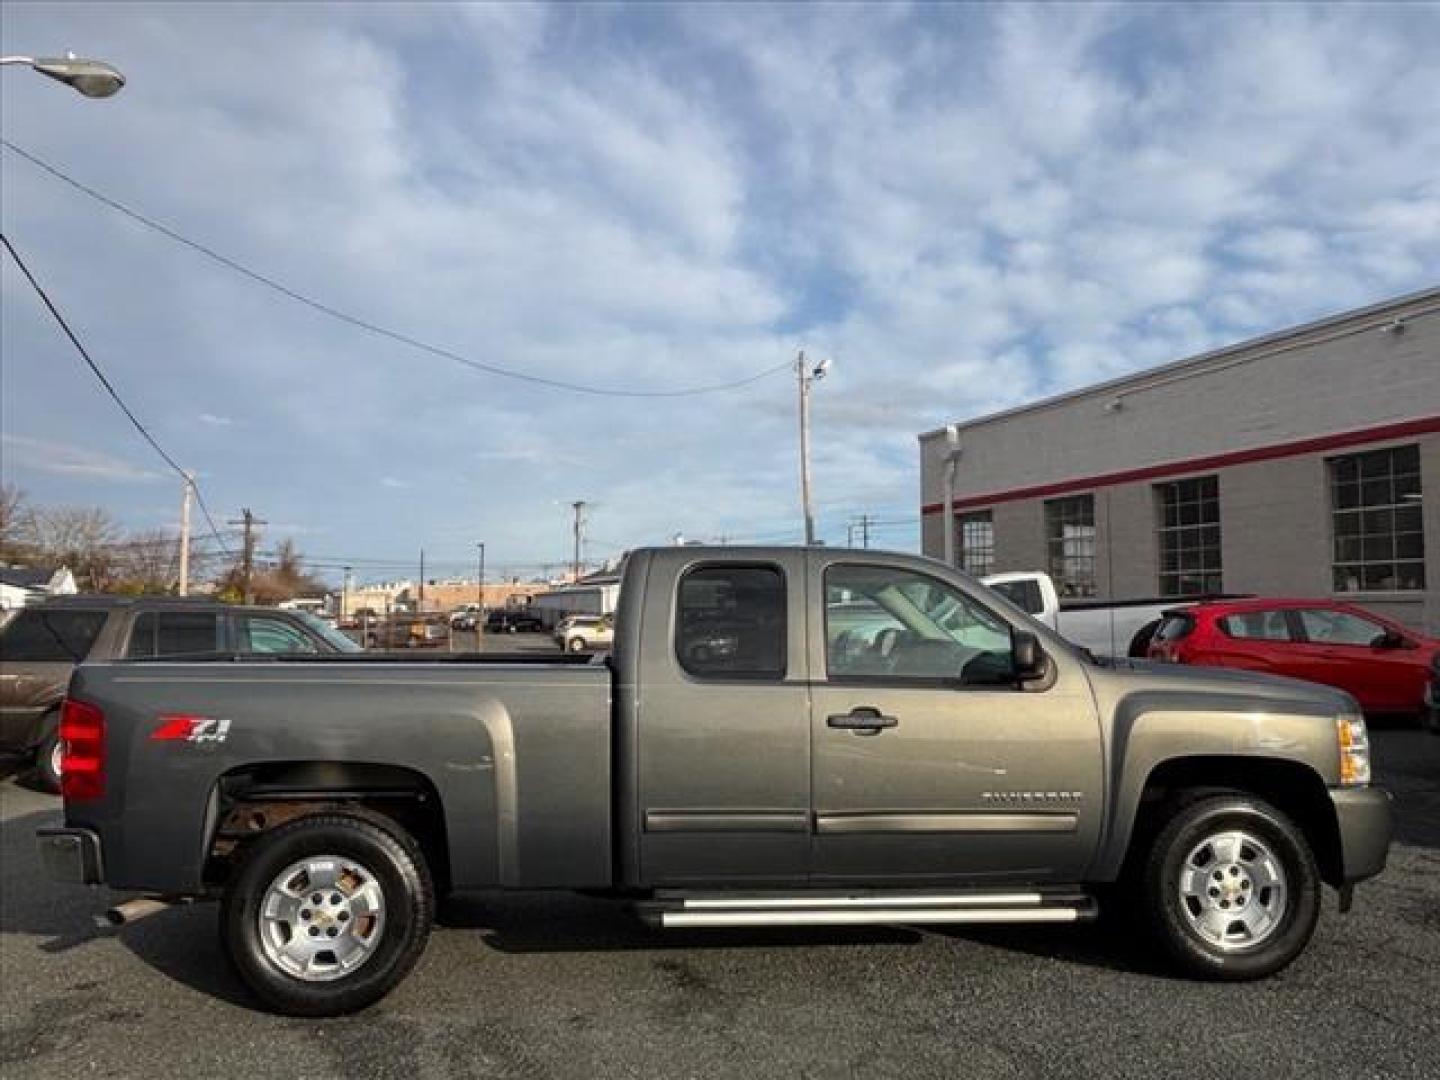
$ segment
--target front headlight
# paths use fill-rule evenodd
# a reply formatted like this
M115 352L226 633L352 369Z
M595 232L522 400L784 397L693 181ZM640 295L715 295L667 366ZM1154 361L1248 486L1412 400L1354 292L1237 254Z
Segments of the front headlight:
M1369 783L1371 778L1370 752L1366 725L1363 716L1358 713L1341 714L1336 717L1337 736L1340 758L1339 776L1341 785L1364 785Z

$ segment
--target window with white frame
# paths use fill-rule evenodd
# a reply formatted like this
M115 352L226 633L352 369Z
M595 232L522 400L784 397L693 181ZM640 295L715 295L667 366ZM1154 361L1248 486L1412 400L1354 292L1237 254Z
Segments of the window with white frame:
M1329 469L1333 530L1333 587L1336 592L1373 591L1416 591L1425 589L1425 575L1419 446L1409 445L1329 458Z
M1155 485L1157 512L1159 559L1159 587L1162 595L1176 596L1219 593L1222 587L1221 539L1218 477L1211 475Z
M1044 505L1047 546L1048 571L1062 597L1091 597L1096 595L1095 566L1095 523L1093 494L1077 496L1046 501Z

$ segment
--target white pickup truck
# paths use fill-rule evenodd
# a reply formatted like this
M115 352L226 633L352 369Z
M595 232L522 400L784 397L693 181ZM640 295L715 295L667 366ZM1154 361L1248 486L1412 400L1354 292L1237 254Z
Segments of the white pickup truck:
M1145 657L1152 636L1165 612L1205 600L1226 598L1221 596L1159 597L1125 600L1061 600L1050 576L1042 571L1015 571L986 576L981 581L1075 644L1090 650L1096 656Z

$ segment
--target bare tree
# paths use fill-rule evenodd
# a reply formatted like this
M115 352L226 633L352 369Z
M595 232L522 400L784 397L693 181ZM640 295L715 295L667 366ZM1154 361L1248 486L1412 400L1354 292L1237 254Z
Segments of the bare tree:
M252 573L251 590L258 604L272 604L302 596L322 596L327 590L325 583L305 570L303 557L292 539L286 538L278 544L268 566L258 568ZM237 561L217 582L219 596L237 601L244 594L243 569Z
M24 561L34 555L34 513L24 492L17 485L5 484L0 487L0 562Z
M115 546L123 535L119 526L105 509L95 507L56 507L37 510L32 517L37 561L68 567L79 581L91 590L104 591L112 584L115 576Z
M178 555L177 538L166 529L152 529L132 534L113 547L113 579L109 587L114 591L132 594L148 594L169 593L176 585L178 573Z

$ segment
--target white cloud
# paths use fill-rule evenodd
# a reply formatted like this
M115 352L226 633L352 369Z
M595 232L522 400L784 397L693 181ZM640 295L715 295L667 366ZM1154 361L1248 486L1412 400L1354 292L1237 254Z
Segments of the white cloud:
M39 473L123 483L161 480L164 474L104 453L67 443L4 432L0 437L0 442L5 448L6 471L31 470Z
M11 5L6 37L77 41L122 63L132 79L113 102L79 103L34 79L6 82L5 134L128 202L330 304L482 361L603 387L665 387L722 381L780 363L801 344L836 357L835 375L815 393L816 488L843 510L917 501L915 432L1434 282L1440 275L1440 135L1431 103L1440 99L1440 18L1419 6L1170 9L1133 6L699 6L661 9L520 6L182 9ZM796 521L794 382L781 375L743 391L693 399L624 400L561 394L494 379L324 319L88 203L5 154L6 219L136 408L184 463L202 468L214 504L327 524L362 554L410 553L428 536L487 537L500 559L563 557L567 523L554 504L595 499L595 534L617 542L784 529ZM3 422L7 431L41 412L57 434L123 453L125 427L71 363L7 266ZM388 500L406 488L419 495L401 515ZM214 408L187 425L198 392Z

